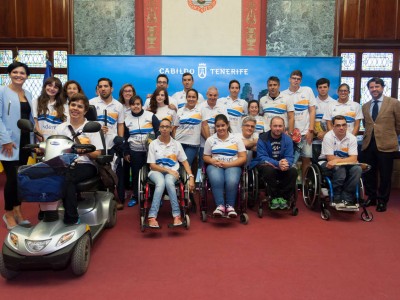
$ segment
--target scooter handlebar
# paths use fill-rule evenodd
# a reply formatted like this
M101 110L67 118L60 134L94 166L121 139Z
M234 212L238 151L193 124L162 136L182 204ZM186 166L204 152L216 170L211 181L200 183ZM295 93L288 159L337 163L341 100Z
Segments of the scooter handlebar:
M94 145L90 144L76 144L72 146L72 149L75 154L76 153L81 154L88 153L96 151L96 147Z
M33 150L38 148L41 146L38 144L28 144L24 146L23 145L22 149L27 150Z

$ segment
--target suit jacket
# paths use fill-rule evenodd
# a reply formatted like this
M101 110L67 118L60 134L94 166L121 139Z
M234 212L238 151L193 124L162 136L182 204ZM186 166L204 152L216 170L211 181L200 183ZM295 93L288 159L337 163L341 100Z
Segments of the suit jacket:
M394 98L384 96L378 115L374 123L370 113L370 108L373 103L373 99L361 106L364 117L364 123L365 129L362 146L362 150L365 150L368 146L371 140L372 135L374 132L377 147L379 151L386 152L393 152L399 150L398 136L400 133L400 101Z

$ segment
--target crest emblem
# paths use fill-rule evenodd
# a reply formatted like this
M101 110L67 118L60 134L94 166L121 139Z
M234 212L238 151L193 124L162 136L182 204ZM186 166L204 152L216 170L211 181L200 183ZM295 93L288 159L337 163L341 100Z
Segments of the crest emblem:
M199 11L201 13L206 12L204 11L210 10L215 6L217 1L215 0L187 0L188 4L191 9Z
M207 68L205 63L200 63L198 66L198 76L199 78L204 79L206 77L207 73Z

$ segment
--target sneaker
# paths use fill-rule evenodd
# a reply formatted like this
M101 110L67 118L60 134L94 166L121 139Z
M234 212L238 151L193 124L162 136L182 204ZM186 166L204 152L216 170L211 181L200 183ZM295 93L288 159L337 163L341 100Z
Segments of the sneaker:
M237 216L237 214L234 208L235 207L229 206L231 205L226 205L226 210L228 217L232 218L236 218Z
M132 197L128 203L128 207L132 207L136 205L137 204L137 200L136 199Z
M335 206L337 207L335 208L345 208L346 206L346 205L342 200L341 202L337 202Z
M174 216L173 222L173 226L178 226L182 225L182 223L181 216L176 216L175 218Z
M326 197L330 196L329 195L329 192L327 188L321 188L321 196Z
M279 198L279 208L282 209L287 209L288 207L287 200L283 198Z
M280 208L280 200L279 198L276 198L272 199L272 200L270 204L270 209L274 210Z
M346 208L356 208L356 206L352 201L348 201L344 200L343 203L344 203Z
M216 216L223 216L225 213L225 207L222 205L220 205L214 210L213 215Z

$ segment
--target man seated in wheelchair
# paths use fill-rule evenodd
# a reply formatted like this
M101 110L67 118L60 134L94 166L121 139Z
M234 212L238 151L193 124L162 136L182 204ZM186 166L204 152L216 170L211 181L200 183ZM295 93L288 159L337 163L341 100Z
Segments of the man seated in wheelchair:
M215 117L215 127L216 133L211 136L206 140L203 157L204 161L207 165L206 171L211 187L215 203L217 207L213 213L214 216L227 216L231 218L238 216L234 208L236 200L239 182L242 171L242 167L246 162L246 149L241 138L231 133L231 129L227 118L224 114L220 114ZM224 201L224 187L225 191L226 201Z
M257 167L262 180L267 184L267 191L270 195L271 199L270 206L271 209L285 209L289 207L288 201L292 196L293 194L297 176L297 172L296 168L292 167L294 156L293 143L291 137L284 133L285 129L284 119L278 116L274 116L270 122L270 129L268 132L260 134L257 146L257 158L251 163L250 168Z
M159 226L156 219L158 214L161 199L166 188L171 204L173 219L173 225L176 226L182 225L181 214L176 192L175 184L180 177L178 170L179 170L179 162L181 162L185 169L189 177L189 187L190 191L193 191L195 186L194 176L188 163L186 155L180 143L171 137L172 127L171 121L168 119L163 119L160 123L159 129L160 131L160 135L157 139L150 143L147 160L150 166L149 179L156 184L151 207L148 216L149 227L159 228Z
M357 165L357 157L358 153L357 148L357 140L355 136L347 131L347 125L345 117L341 115L338 115L332 118L333 129L328 132L323 139L320 159L319 164L321 165L324 175L330 176L331 178L333 193L333 201L332 205L338 208L354 207L355 193L357 185L359 182L362 172L361 166Z

